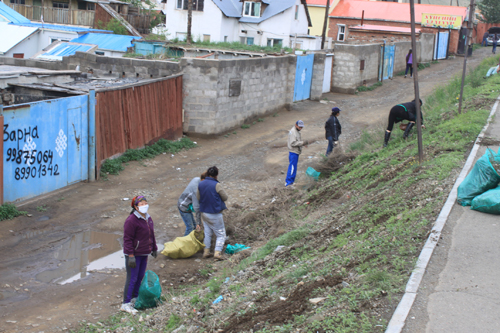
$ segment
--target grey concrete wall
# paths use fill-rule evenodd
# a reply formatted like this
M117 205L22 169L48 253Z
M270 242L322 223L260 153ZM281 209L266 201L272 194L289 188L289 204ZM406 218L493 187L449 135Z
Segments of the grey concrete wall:
M434 44L435 34L429 33L423 33L419 36L420 48L420 62L428 62L432 61L433 54L434 50Z
M323 84L324 78L325 65L326 53L315 53L314 58L312 78L311 92L310 99L313 100L320 100L322 93Z
M246 121L280 109L290 104L292 100L296 61L296 56L285 56L283 57L273 57L236 60L186 59L182 59L181 64L184 74L184 104L185 115L184 132L193 133L208 135L220 133L242 124ZM241 90L239 96L229 96L230 80L241 80Z

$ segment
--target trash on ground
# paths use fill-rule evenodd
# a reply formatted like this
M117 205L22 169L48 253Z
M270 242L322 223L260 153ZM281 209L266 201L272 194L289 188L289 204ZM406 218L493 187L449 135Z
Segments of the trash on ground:
M155 307L162 301L160 299L162 290L160 282L157 274L150 270L147 270L140 286L138 296L134 306L137 310Z
M313 178L314 180L318 180L319 177L321 173L317 171L313 168L312 167L308 167L306 171L306 175Z
M285 247L286 246L281 245L279 246L277 246L275 250L274 251L274 252L279 251Z
M285 297L280 297L281 302L282 301L286 301L288 299Z
M250 247L248 247L242 244L235 244L234 246L229 244L226 248L225 253L229 254L233 254L241 251L246 249L250 249Z
M488 148L485 154L479 159L478 159L473 168L462 183L458 186L457 202L463 206L470 206L474 198L493 188L497 187L500 182L500 176L492 164L494 160L496 164L500 164L500 156L492 150Z
M189 235L182 237L177 237L174 241L165 243L164 248L161 252L164 255L169 257L173 259L184 258L188 258L192 256L205 247L205 246L202 242L204 238L203 232L194 230Z
M486 213L500 215L500 187L496 187L498 188L491 189L480 195L475 197L472 201L471 209Z
M325 300L327 298L323 297L318 297L320 298L315 298L309 299L309 302L313 304L316 304L321 302Z
M226 285L230 280L230 278L228 277L227 276L224 282Z
M223 296L222 295L220 296L212 302L214 303L212 304L216 304L223 300Z

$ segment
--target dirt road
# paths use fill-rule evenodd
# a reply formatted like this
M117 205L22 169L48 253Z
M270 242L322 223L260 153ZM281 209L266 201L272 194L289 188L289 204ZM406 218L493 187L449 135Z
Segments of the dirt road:
M282 111L254 124L248 129L238 128L210 139L194 139L199 147L175 155L163 154L152 160L140 162L131 162L119 176L109 176L109 180L75 185L62 191L24 204L20 208L32 215L1 222L0 235L2 256L0 260L0 332L25 332L56 331L74 328L82 320L94 322L102 320L119 309L125 276L120 242L123 223L130 210L130 200L122 200L138 194L147 195L160 244L183 234L184 226L176 207L177 198L192 177L197 176L209 166L216 165L220 168L220 178L229 195L229 210L237 205L251 209L262 207L261 196L271 188L283 186L287 163L286 135L296 120L302 119L305 123L303 138L315 142L305 149L299 160L299 183L307 167L317 163L326 149L323 127L333 105L342 108L340 119L343 133L340 139L341 149L357 138L364 128L380 128L382 146L382 135L389 109L395 104L411 100L413 95L413 81L399 76L373 91L355 95L325 94L323 103L308 101L294 103L291 111ZM185 260L170 260L161 255L156 259L150 258L148 269L156 271L165 287L177 286L204 278L197 271L206 265L198 256ZM422 98L444 83L462 70L463 58L456 58L435 64L419 73ZM468 63L473 66L490 54L488 49L480 49Z

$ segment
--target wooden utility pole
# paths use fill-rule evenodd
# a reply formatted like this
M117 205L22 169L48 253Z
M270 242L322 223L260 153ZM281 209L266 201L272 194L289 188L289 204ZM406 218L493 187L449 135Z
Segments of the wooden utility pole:
M188 9L187 28L187 35L186 40L187 44L191 44L192 40L191 27L192 29L192 14L193 0L188 0ZM183 0L185 1L187 0Z
M417 50L415 30L415 17L414 0L410 0L411 31L412 53L412 62L414 82L415 101L416 107L416 124L418 136L418 143L419 163L421 164L423 161L422 129L421 110L419 91L418 78L418 73Z
M469 45L472 35L473 20L475 8L475 5L474 0L471 0L469 12L469 17L467 33L465 40L464 50L465 49L464 61L462 77L460 93L459 102L458 113L460 114L462 111L462 107L463 91L466 72L467 63L467 59L469 51Z
M325 41L326 37L326 33L328 24L328 20L330 4L330 0L326 0L326 8L325 12L324 23L323 27L322 36L321 49L324 49Z

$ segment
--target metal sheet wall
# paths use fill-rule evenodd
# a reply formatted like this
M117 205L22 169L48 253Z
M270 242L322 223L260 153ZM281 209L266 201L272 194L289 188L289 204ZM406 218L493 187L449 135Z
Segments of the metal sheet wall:
M102 161L115 155L123 153L128 149L140 148L153 143L162 138L173 140L182 136L182 75L143 85L108 91L97 91L96 98L97 163L99 171Z

